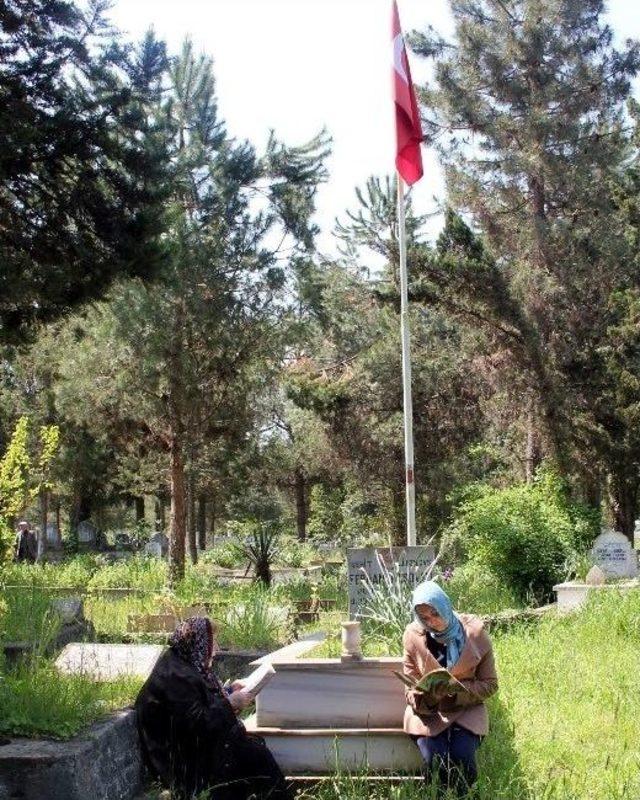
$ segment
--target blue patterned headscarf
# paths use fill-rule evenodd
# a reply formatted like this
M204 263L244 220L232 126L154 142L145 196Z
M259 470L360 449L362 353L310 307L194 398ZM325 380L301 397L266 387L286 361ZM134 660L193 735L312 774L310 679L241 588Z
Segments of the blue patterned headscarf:
M462 624L454 612L449 597L438 584L432 581L424 581L415 588L412 598L412 607L414 611L416 621L438 642L446 645L446 652L447 669L453 667L459 659L466 640L466 636ZM422 604L426 604L432 607L447 624L446 628L439 632L427 627L415 611L415 607Z

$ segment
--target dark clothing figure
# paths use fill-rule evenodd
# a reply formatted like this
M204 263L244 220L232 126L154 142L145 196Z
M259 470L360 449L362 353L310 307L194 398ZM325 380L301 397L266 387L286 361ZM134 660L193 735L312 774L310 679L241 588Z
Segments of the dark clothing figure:
M261 800L290 800L292 795L276 762L261 738L248 734L228 701L225 693L209 666L213 637L209 620L202 618L193 618L181 624L171 639L170 648L162 655L140 692L135 704L143 756L151 772L181 798L189 798L208 789L211 800L248 800L249 796Z
M16 533L15 552L15 561L33 563L36 561L37 553L37 542L35 534L31 531L27 529L21 529Z
M415 741L425 762L426 774L429 779L437 773L443 793L447 789L453 789L459 796L464 797L477 779L476 752L481 742L481 737L455 724L433 737L416 737Z

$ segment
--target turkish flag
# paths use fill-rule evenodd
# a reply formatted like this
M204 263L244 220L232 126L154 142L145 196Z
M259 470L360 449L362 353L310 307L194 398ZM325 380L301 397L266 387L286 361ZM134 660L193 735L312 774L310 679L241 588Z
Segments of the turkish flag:
M411 77L404 41L401 30L397 2L394 0L392 11L393 73L392 77L395 108L397 146L395 163L398 172L407 184L411 185L422 177L423 171L420 144L423 138L419 114Z

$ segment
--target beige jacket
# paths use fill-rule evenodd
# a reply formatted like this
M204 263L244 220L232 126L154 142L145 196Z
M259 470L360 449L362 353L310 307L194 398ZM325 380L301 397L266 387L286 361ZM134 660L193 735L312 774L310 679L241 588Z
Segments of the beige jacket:
M486 735L488 731L488 714L484 702L471 704L456 696L443 698L436 709L430 710L420 706L419 697L409 688L406 692L408 705L404 716L404 731L412 735L421 736L436 736L455 722L470 731L479 735ZM465 631L466 642L458 661L451 669L451 673L469 689L484 700L497 691L498 683L491 642L481 620L474 615L458 614ZM403 638L403 670L405 674L417 680L425 673L440 666L427 647L424 628L414 620L405 630Z

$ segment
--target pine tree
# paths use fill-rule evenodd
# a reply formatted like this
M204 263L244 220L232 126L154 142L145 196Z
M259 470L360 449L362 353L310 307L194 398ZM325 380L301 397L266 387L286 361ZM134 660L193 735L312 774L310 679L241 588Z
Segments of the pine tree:
M157 241L162 225L157 205L164 188L163 155L150 148L141 109L152 87L141 70L130 79L128 71L134 71L123 48L105 22L106 0L91 0L85 12L72 3L43 0L5 0L0 5L0 342L22 340L36 321L51 320L88 299L97 298L117 275L151 275L162 254Z
M594 418L593 396L581 389L591 379L599 348L607 339L605 310L613 293L635 279L627 243L616 215L615 189L630 153L629 121L623 105L629 94L630 81L640 68L640 49L635 42L618 51L612 45L612 31L602 23L602 0L451 0L456 29L455 42L447 43L431 32L413 37L415 51L426 57L436 57L434 83L421 92L428 138L437 148L445 164L449 202L481 233L495 280L493 297L477 296L460 284L456 295L481 317L492 316L511 330L512 349L546 423L544 427L554 455L567 473L598 456L610 472L613 461L600 445L600 433L576 423ZM621 441L611 426L608 434Z

